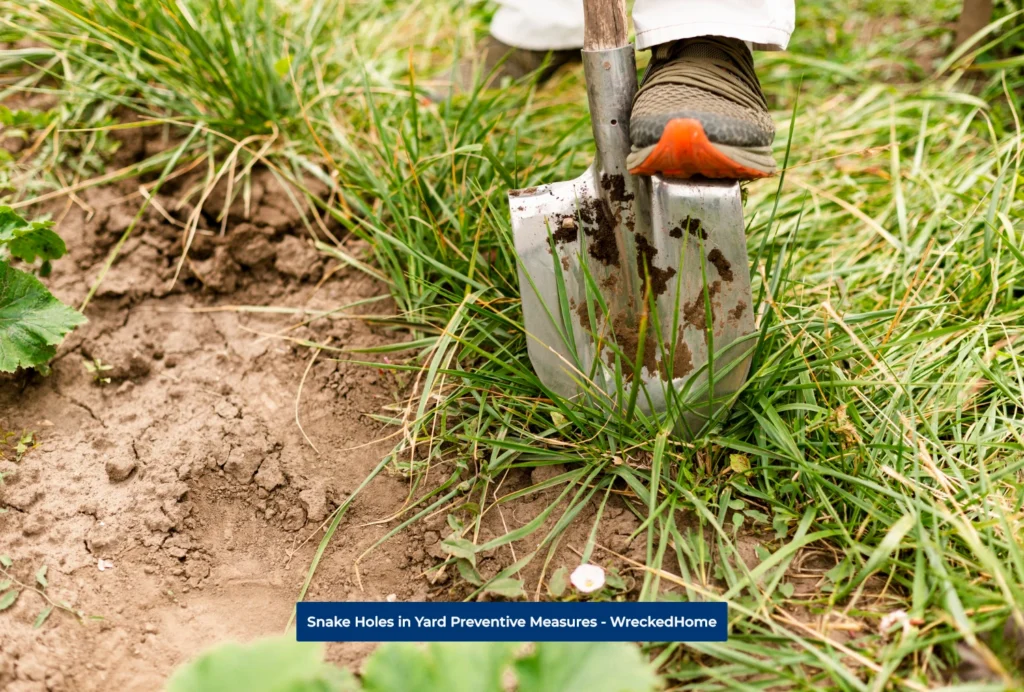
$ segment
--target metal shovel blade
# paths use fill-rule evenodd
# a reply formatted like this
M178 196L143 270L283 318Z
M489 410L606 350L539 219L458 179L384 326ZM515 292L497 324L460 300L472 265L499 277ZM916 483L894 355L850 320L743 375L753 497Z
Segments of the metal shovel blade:
M597 397L650 414L674 415L678 433L693 433L718 413L746 378L753 347L754 323L740 190L736 181L694 182L630 176L624 162L629 151L628 122L636 81L633 48L582 52L597 154L591 168L574 180L511 191L509 197L529 355L540 380L558 395Z

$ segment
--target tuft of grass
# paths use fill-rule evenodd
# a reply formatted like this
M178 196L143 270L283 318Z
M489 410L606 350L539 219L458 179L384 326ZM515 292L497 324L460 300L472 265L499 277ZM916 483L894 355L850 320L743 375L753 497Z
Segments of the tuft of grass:
M405 431L390 461L411 476L417 499L395 531L427 514L450 513L475 554L520 545L520 559L495 578L516 577L529 559L550 560L566 527L588 503L622 491L641 520L649 551L640 598L655 598L670 585L692 598L725 598L734 612L730 644L664 647L658 657L675 680L695 689L718 689L743 679L763 686L817 684L853 689L926 688L954 677L961 644L985 660L993 680L1009 685L1015 674L1008 651L989 648L987 633L1022 618L1024 571L1021 524L1022 271L1018 237L1020 140L1012 96L1000 104L957 89L956 73L913 82L874 83L818 68L804 70L800 108L791 116L793 64L814 65L819 56L801 54L799 41L791 55L766 59L766 87L781 106L779 154L792 151L784 179L750 186L747 207L760 338L750 379L727 423L704 430L691 445L671 439L666 428L613 408L566 402L538 383L526 356L504 191L509 188L568 178L588 160L587 125L578 101L564 102L579 77L571 74L551 92L474 93L435 108L412 98L367 98L373 134L362 138L336 122L330 135L351 163L341 173L359 216L354 230L368 240L402 312L419 357L394 367L414 375L409 401L388 420ZM474 541L488 512L552 486L562 493L536 517L487 542ZM559 463L569 470L540 486L503 495L493 493L506 473ZM905 610L908 626L894 633L877 630L884 616ZM824 554L827 565L801 574L795 561L810 553ZM417 490L415 480L440 467L444 482ZM743 556L743 540L753 534L760 545L754 565ZM995 74L981 93L994 94L1004 76ZM604 555L592 539L582 557Z
M113 102L153 118L173 117L192 122L203 121L212 131L237 139L258 135L291 132L303 127L303 105L317 98L322 82L325 56L334 50L327 31L338 5L331 0L318 0L297 14L268 0L211 0L207 2L172 2L165 0L46 0L26 7L26 18L36 30L26 31L26 36L51 47L62 59L61 77L85 99L100 107Z

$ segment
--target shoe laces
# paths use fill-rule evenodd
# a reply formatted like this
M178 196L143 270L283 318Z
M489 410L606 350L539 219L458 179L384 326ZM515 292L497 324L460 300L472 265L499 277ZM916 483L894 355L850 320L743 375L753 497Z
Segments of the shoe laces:
M754 68L752 56L745 43L739 40L721 37L705 36L658 45L654 48L651 60L634 101L645 91L656 86L670 84L689 86L721 96L743 107L758 111L767 111L767 105Z

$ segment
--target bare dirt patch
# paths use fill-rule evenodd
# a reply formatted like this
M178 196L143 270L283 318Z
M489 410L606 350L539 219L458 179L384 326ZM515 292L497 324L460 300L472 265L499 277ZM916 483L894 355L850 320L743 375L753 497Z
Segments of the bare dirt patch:
M353 314L389 313L394 307L386 300L313 320L311 316L386 293L364 274L333 266L314 250L298 213L269 174L256 174L247 211L241 203L232 204L223 235L215 218L203 217L179 281L172 284L190 208L186 182L155 199L85 312L90 321L64 342L48 376L26 373L0 377L0 433L31 434L32 444L20 458L8 445L0 462L0 552L14 559L13 576L30 585L39 566L48 565L48 597L86 615L84 621L58 608L40 629L32 624L47 602L28 590L0 618L0 689L19 691L159 690L172 668L218 641L251 639L284 631L327 519L392 449L395 431L368 417L397 400L401 385L382 370L343 362L324 351L309 366L313 352L295 338L351 347L375 345L401 338ZM465 598L473 589L452 568L436 569L447 557L440 543L451 531L445 511L427 517L355 562L397 523L396 514L408 506L409 480L386 471L353 504L328 547L307 598L325 600L448 600ZM56 295L78 305L139 207L136 182L79 193L74 203L51 209L69 249L49 281ZM567 533L545 575L541 558L520 574L531 597L546 594L544 578L561 565L576 565L596 515L596 504L584 510ZM558 497L554 488L493 509L482 521L478 544L526 524ZM599 543L643 561L643 539L627 540L640 522L616 500L607 507ZM480 556L479 574L488 579L535 547L523 543ZM564 472L562 467L507 473L492 500ZM367 643L329 646L329 659L355 665L373 648ZM141 140L118 154L125 166L145 145ZM295 400L301 382L300 419L308 441L295 423ZM242 305L295 309L288 313L245 310ZM556 511L536 538L545 534L558 519Z
M272 190L262 190L246 221L232 218L228 234L202 228L182 280L170 286L183 235L177 211L164 218L155 207L127 244L87 312L90 321L64 343L48 377L27 373L0 377L0 427L36 441L20 458L9 449L0 463L0 552L14 559L14 575L27 584L41 565L48 565L49 597L99 619L82 622L58 609L39 630L31 627L44 599L26 591L0 619L0 688L11 690L157 690L173 666L218 640L283 632L320 535L316 529L378 463L389 447L383 427L366 416L393 400L393 385L381 370L350 365L321 354L305 376L300 409L303 427L319 453L304 439L294 421L297 388L312 352L290 341L267 336L308 319L313 310L330 310L383 292L363 275L339 271L324 279L328 267L312 247L293 210ZM51 284L59 296L75 305L82 300L111 247L133 217L139 200L122 199L134 185L83 193L80 204L56 211L71 254L56 265ZM425 597L427 584L406 558L415 549L399 537L374 553L362 564L362 589L355 590L350 567L356 556L387 530L383 525L338 532L327 554L335 569L315 584L315 597L382 599L393 593L404 599ZM286 336L322 340L337 346L367 346L395 338L359 319L338 316L288 331ZM391 514L407 496L406 483L384 475L354 507L344 526L359 526ZM237 304L297 307L291 315L238 312ZM351 661L363 652L356 647L337 647L332 656ZM99 570L100 560L110 561L114 568ZM174 209L165 198L161 210Z

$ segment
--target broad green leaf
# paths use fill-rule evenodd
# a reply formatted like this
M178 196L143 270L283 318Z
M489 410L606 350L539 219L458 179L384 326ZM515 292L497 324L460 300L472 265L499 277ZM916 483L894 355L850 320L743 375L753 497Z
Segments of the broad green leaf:
M548 583L548 591L551 596L555 598L561 597L564 593L568 584L568 570L566 566L561 566L553 573Z
M743 473L750 470L750 465L748 457L743 454L730 454L730 467L734 473Z
M848 557L843 557L845 558L825 573L826 579L833 584L838 584L850 574L851 566Z
M480 586L483 584L483 580L470 561L465 559L460 558L456 560L456 566L463 579L475 586Z
M513 646L503 643L447 642L431 644L425 648L409 643L389 643L381 645L366 663L363 679L364 689L368 692L502 692L502 674L510 662L513 654Z
M443 551L456 557L465 559L475 566L475 557L477 549L476 545L467 539L452 537L444 540L440 543Z
M40 612L35 621L33 625L33 628L37 629L41 627L49 617L53 610L53 606L51 605L45 608Z
M548 692L554 690L561 692L649 692L660 688L660 682L653 668L635 645L621 642L575 643L546 642L537 643L533 653L515 663L519 682L518 692Z
M246 692L250 691L271 692L353 692L359 689L351 674L322 661L322 647L314 644L296 642L291 637L283 636L245 644L229 643L215 647L177 670L168 683L167 692Z
M609 569L605 576L605 580L606 587L615 591L622 591L626 590L626 583L615 569Z
M13 562L9 556L5 555L0 555L0 563L3 567L8 568L12 566Z
M523 580L505 577L490 581L483 590L487 593L511 599L524 597Z
M775 532L775 538L780 539L785 538L788 534L789 517L777 514L773 517L772 525Z
M86 321L82 314L58 301L32 274L15 269L4 261L0 261L0 372L12 372L20 368L46 364L56 352L56 347L70 330Z
M52 230L53 225L52 221L27 221L8 206L0 206L0 246L7 246L12 256L27 262L34 262L38 256L45 262L62 257L66 252L65 242Z
M47 570L48 568L46 563L39 568L35 574L36 579L39 584L45 589L48 585L46 577Z
M764 513L757 510L749 509L744 511L744 514L751 519L757 522L766 524L769 523L769 519L768 515Z
M62 257L66 252L65 242L53 231L47 228L37 228L11 241L8 246L12 255L26 262L33 263L38 256L47 264L50 260Z
M8 608L16 601L20 591L16 589L9 591L2 596L0 596L0 611L6 610Z

